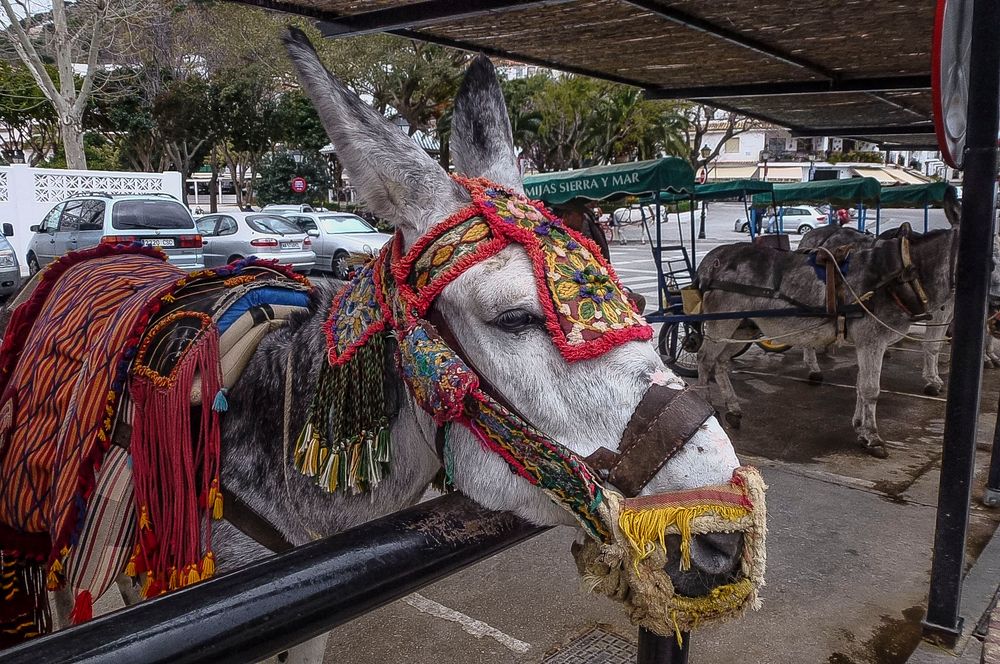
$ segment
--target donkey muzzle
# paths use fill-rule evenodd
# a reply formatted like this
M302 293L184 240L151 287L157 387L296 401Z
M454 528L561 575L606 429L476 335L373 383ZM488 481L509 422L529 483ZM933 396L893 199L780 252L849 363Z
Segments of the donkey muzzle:
M670 578L677 594L688 597L699 597L707 595L715 588L736 582L741 575L741 563L744 547L744 537L742 532L720 532L693 536L690 543L690 567L682 570L681 535L667 535L665 539L667 560L664 570Z

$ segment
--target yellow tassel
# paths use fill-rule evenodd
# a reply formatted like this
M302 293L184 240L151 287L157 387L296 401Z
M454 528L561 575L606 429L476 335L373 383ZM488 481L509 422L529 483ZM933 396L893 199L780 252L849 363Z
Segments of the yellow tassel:
M187 581L187 585L192 585L198 583L201 579L195 565L190 565Z
M136 575L135 556L133 555L130 559L127 565L125 572L126 576L135 577Z
M681 537L680 551L681 559L679 567L682 571L690 569L690 546L692 523L695 518L711 514L728 521L735 522L750 514L747 509L741 507L714 505L697 505L699 506L643 509L638 510L624 509L619 518L619 528L634 550L636 570L639 562L650 556L655 551L657 543L665 551L665 535L672 526Z
M152 580L153 575L151 570L148 570L145 576L141 590L141 596L145 598L149 598L149 591Z
M149 529L151 526L146 506L142 506L140 511L140 515L139 524L140 529L144 528Z
M213 517L216 521L222 519L223 515L223 499L221 491L217 491L214 498L213 507Z
M310 440L304 456L301 473L309 477L314 477L318 474L319 470L320 440L318 435L313 435Z
M60 560L56 558L52 564L50 570L55 573L61 573L63 570L63 566Z
M173 590L177 589L178 585L178 578L177 571L175 567L171 567L169 576L168 585L169 590Z
M202 569L201 571L203 579L208 578L213 576L215 571L214 556L213 552L209 551L202 560Z
M325 464L323 464L323 470L320 476L319 485L328 492L332 493L336 491L338 485L339 457L339 453L331 453L326 455Z

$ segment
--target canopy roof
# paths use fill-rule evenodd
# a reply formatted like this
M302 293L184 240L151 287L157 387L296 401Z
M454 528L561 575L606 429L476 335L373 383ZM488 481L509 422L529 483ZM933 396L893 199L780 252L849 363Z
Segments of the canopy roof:
M880 204L884 208L921 208L925 206L940 207L949 196L953 199L957 197L957 190L952 186L944 182L933 182L924 184L912 185L900 185L882 188Z
M468 0L234 0L318 19L321 31L330 38L380 32L471 50L497 57L638 86L653 97L693 99L791 129L794 135L859 137L886 145L936 147L932 126L931 53L936 0L912 0L908 2L849 2L830 0L789 3L785 0Z
M694 191L694 173L687 161L673 156L661 159L601 166L543 174L531 175L524 178L524 189L529 198L541 200L551 205L560 205L575 199L595 201L629 195L640 195L666 191L677 193L689 194Z
M746 179L713 183L699 184L694 187L694 199L699 200L712 200L735 199L740 198L748 194L753 194L769 192L776 186L769 182L751 179ZM674 202L686 199L686 195L662 193L658 196L661 202Z
M870 206L878 205L882 189L878 181L873 178L851 178L836 180L827 180L773 185L773 192L754 195L753 206L764 207L769 206L773 203L777 205L800 204L820 204L829 203L834 206L850 207L860 203Z

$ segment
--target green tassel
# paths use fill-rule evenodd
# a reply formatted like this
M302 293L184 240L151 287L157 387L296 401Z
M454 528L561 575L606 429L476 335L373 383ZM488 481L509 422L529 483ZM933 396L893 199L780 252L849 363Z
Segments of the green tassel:
M349 457L346 449L341 449L337 454L337 484L341 491L346 491L349 487Z
M445 487L454 488L454 472L455 460L450 437L451 423L449 422L444 425L445 430L444 435L445 440L443 450L445 477Z
M377 437L376 457L376 461L388 465L391 461L390 435L388 426L382 426L379 430Z
M227 396L228 391L227 388L221 388L217 393L213 401L212 408L213 411L222 413L228 411L229 406Z
M314 433L305 452L303 462L300 471L305 475L309 477L314 477L319 473L320 445L320 439L318 435Z
M319 480L319 484L326 492L333 493L337 490L339 475L339 466L340 454L331 452L327 456L325 464Z

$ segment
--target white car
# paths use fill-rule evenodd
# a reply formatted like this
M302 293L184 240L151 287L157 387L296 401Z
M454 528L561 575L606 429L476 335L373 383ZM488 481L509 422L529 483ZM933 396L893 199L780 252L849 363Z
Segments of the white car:
M316 254L316 269L329 272L337 279L345 279L352 261L356 263L363 263L378 253L385 244L391 239L391 235L379 232L362 218L354 214L341 212L304 213L300 212L282 212L281 215L313 238L313 249Z
M782 217L782 228L786 233L795 232L801 235L815 228L826 225L828 221L827 215L816 207L808 206L789 206L783 208ZM734 232L749 233L749 223L747 219L742 217L735 220ZM773 215L767 217L763 222L765 232L773 232L778 220Z

